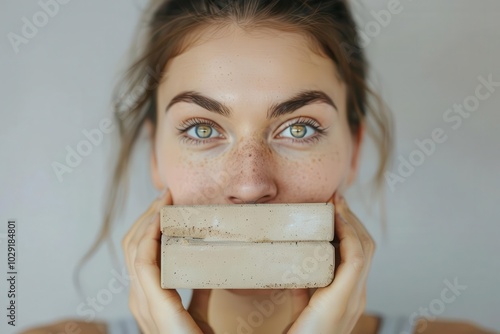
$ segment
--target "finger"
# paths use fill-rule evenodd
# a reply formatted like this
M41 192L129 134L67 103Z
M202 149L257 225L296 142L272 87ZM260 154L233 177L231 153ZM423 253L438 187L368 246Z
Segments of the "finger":
M354 311L356 315L360 315L364 311L366 304L366 284L370 270L370 269L375 247L375 243L367 230L358 217L350 209L344 197L340 196L338 208L340 213L354 228L359 238L365 257L365 262L363 272L351 296L351 300L355 302L350 305L348 312L352 314ZM351 324L353 328L357 321L358 317L354 317Z
M364 265L364 255L363 250L355 229L350 225L340 213L338 213L335 225L336 233L340 242L339 248L341 259L335 278L331 285L324 288L319 288L323 293L316 293L311 299L311 303L318 303L323 304L322 307L342 307L347 305L353 291L356 287L363 273ZM315 299L320 298L320 300Z
M334 237L332 241L330 241L330 242L334 248L334 257L335 255L334 264L334 275L335 277L339 266L341 262L341 258L339 248L340 250L340 242L337 233L334 233ZM332 221L334 232L335 230L335 221L339 219L336 218L338 209L337 206L339 196L337 192L335 192L326 203L330 203L334 204L334 216L333 223Z
M134 251L133 257L135 260L137 250L137 246L140 241L144 236L146 230L150 225L156 221L159 221L160 213L162 207L166 205L173 205L172 199L172 195L169 189L166 189L162 196L155 202L156 206L152 215L145 220L143 222L137 231L136 236L131 242L133 245L133 253ZM157 260L159 264L160 262L161 254L159 250L157 253ZM160 227L157 228L160 230Z
M142 331L146 330L147 333L154 332L158 329L157 328L151 329L150 325L152 322L150 321L151 317L147 315L149 314L144 315L144 313L149 313L149 307L146 302L146 304L140 304L138 296L137 287L138 284L135 279L131 282L131 286L129 296L129 308L134 316L134 317L138 323L139 327Z
M157 332L157 328L151 320L150 312L148 303L136 274L134 263L136 257L137 245L141 237L143 236L145 228L150 224L151 220L162 205L166 202L171 202L171 196L167 189L154 201L149 208L134 225L130 232L131 237L129 236L128 241L124 243L125 257L126 257L128 270L131 275L131 287L130 292L129 307L139 323L140 327L151 332Z
M208 310L210 298L212 290L210 289L193 289L192 298L188 310L189 313L193 318L205 334L210 334L214 333L213 329L210 326L208 320Z
M291 306L292 304L292 323L297 319L302 312L307 306L312 295L310 289L291 289L287 291L292 301Z
M136 230L140 227L143 221L152 215L152 214L155 210L157 206L158 199L162 197L164 193L165 192L162 192L159 197L152 202L148 208L135 222L129 230L125 236L122 241L122 246L126 247L127 246L129 242L135 234Z
M373 239L364 225L357 216L353 213L344 197L340 197L340 202L338 206L341 213L346 219L355 229L357 233L361 240L362 244L367 251L373 251L375 246Z
M364 280L366 280L368 276L371 264L375 250L375 243L373 239L364 225L354 213L350 209L344 197L341 197L339 206L340 212L347 220L356 231L361 243L365 257L366 265L365 264Z
M361 222L357 216L351 211L345 199L341 194L335 193L330 201L334 202L335 208L335 215L338 219L339 214L353 227L360 240L362 248L366 258L372 259L371 258L374 252L375 244L371 236L365 227ZM337 246L338 244L338 239L334 238L332 245Z
M161 331L168 328L171 332L184 333L186 328L197 328L197 325L189 314L184 308L180 296L175 289L162 289L160 281L160 264L157 256L160 250L160 243L161 233L159 223L159 215L154 220L146 229L143 237L139 243L135 260L134 265L138 279L148 302L151 314Z
M151 206L152 210L151 210L149 215L138 221L134 233L130 238L127 245L126 254L129 258L128 263L133 267L133 263L136 257L138 243L143 237L146 229L152 222L155 219L159 216L159 212L162 206L167 205L171 205L172 201L172 196L169 190L167 188L158 199L156 199ZM134 268L130 268L133 272L134 272Z
M166 189L153 203L151 206L152 210L151 210L149 215L145 216L140 222L139 220L137 226L135 229L134 234L131 238L129 243L131 250L132 254L132 258L135 258L136 248L138 243L142 238L146 229L159 214L161 209L165 205L172 205L172 196L170 190Z
M188 311L197 318L204 321L208 322L208 307L211 293L212 289L193 289L192 299L189 306Z

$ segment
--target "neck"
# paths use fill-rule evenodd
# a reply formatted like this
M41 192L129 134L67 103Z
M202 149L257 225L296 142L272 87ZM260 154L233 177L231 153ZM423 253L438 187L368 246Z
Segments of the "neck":
M229 334L230 333L282 333L292 320L292 310L290 299L283 295L281 299L274 298L269 295L243 295L235 294L225 290L219 289L214 289L211 294L208 318L211 325L215 333ZM379 318L371 315L362 315L351 334L376 334L379 326Z
M292 320L292 310L288 298L273 298L269 295L238 295L225 290L215 289L211 293L208 317L209 322L216 333L277 333L281 333Z

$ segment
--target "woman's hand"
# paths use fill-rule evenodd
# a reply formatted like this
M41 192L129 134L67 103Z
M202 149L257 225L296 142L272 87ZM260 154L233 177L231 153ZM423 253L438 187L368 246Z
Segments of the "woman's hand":
M363 313L366 303L366 283L372 259L375 249L375 244L368 232L359 220L350 210L343 198L335 198L335 238L339 240L340 263L336 271L334 280L328 287L318 288L310 298L309 289L291 289L295 320L285 332L289 334L316 333L341 334L351 333L356 324Z
M131 281L129 306L143 333L151 334L156 333L173 333L178 334L187 333L191 334L196 333L214 333L208 324L207 313L209 299L211 290L193 290L193 296L188 310L184 309L179 293L174 289L162 289L160 283L160 240L161 236L159 212L162 206L172 204L172 197L168 190L161 196L155 200L148 210L137 220L123 239L122 244Z

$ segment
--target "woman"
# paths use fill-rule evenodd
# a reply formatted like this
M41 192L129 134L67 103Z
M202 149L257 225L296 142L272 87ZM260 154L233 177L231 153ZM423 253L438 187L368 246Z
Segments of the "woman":
M381 106L371 107L369 96L375 97L366 85L367 66L346 1L252 0L243 1L189 0L170 0L157 4L153 13L146 45L128 73L125 91L121 91L116 110L121 129L122 147L116 170L110 206L101 234L92 251L108 236L114 206L133 146L141 130L147 129L151 139L151 178L161 195L132 226L122 243L128 269L132 277L129 305L138 327L145 333L388 333L391 325L388 319L363 314L366 301L366 282L375 246L364 226L349 209L342 195L356 177L362 141L366 132L372 135L379 147L381 159L376 179L380 186L392 145L390 118ZM194 290L189 308L185 311L177 291L160 289L158 256L160 246L159 209L164 205L187 204L295 203L332 201L336 207L335 233L340 244L338 248L340 259L333 283L326 288L281 290L281 303L273 303L273 311L258 325L245 319L256 306L272 299L273 290ZM392 333L478 333L483 332L469 324L407 320L392 329ZM78 322L83 332L117 331L117 324L93 324ZM48 328L31 331L62 330L67 323L63 322Z

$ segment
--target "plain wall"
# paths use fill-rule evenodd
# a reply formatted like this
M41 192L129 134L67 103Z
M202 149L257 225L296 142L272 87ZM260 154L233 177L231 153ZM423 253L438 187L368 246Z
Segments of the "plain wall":
M500 82L500 2L495 0L401 1L398 13L376 31L374 14L395 2L378 0L354 5L361 30L373 35L365 47L373 69L373 83L395 114L396 140L395 164L389 170L397 175L401 159L418 158L416 140L424 140L440 129L445 139L400 182L386 189L387 232L384 237L377 203L368 193L368 181L376 165L376 154L370 142L365 146L359 183L348 193L348 201L374 237L378 246L368 284L368 312L408 316L430 306L430 313L445 318L470 320L486 327L500 329L500 268L498 238L500 231L498 208L500 181L500 139L499 124L500 86L496 88L468 117L447 121L448 110L456 104L472 101L481 76ZM128 283L123 280L121 292L112 294L111 301L92 314L85 300L103 294L111 280L123 269L120 242L127 229L157 195L149 180L149 149L146 139L142 139L133 163L130 197L113 234L121 263L114 270L108 250L103 246L82 272L85 299L78 295L72 284L72 275L76 264L99 231L116 146L117 126L69 173L59 180L53 170L53 161L64 163L67 145L74 149L85 138L82 131L97 128L102 120L111 117L111 92L132 37L144 1L73 1L60 6L59 11L16 53L8 38L8 33L22 34L23 17L30 19L42 9L36 0L4 1L0 3L0 177L0 265L2 276L6 275L5 232L7 219L15 218L18 223L18 325L15 330L64 318L89 317L107 319L128 314ZM440 302L445 280L467 286L452 303ZM9 334L13 329L6 324L3 296L0 332ZM6 295L6 280L1 279L0 295ZM187 304L190 291L181 291Z

